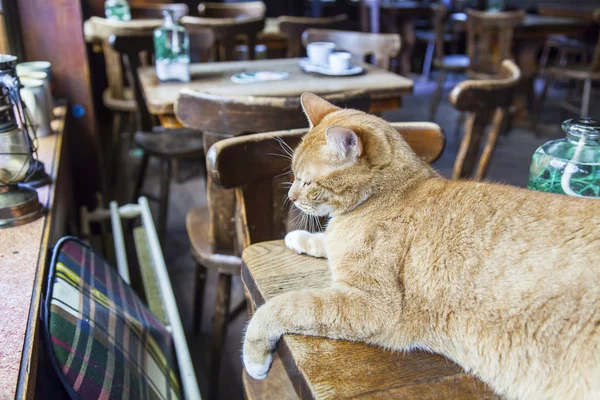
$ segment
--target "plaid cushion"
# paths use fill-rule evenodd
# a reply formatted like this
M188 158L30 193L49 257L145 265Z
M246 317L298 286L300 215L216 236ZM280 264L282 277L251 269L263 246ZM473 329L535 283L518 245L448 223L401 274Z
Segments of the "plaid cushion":
M63 383L73 398L94 399L180 399L181 393L176 368L172 339L168 332L109 264L85 244L74 238L63 238L55 248L50 268L45 309L46 344L55 368Z

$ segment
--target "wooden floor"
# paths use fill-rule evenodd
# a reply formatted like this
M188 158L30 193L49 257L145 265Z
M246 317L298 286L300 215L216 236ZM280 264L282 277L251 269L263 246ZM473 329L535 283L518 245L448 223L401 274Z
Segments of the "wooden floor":
M181 183L174 183L172 187L165 255L184 326L187 330L189 335L194 307L192 303L194 279L194 266L189 255L189 245L185 228L185 214L191 208L205 204L204 184L200 178L196 178L199 168L196 162L186 162L181 167L181 174L192 176ZM541 133L545 136L537 139L533 132L521 127L514 128L508 136L500 138L489 171L489 180L522 186L527 184L529 166L532 154L538 146L552 138L561 137L560 125L562 116L560 111L548 106L544 110ZM242 332L248 316L244 312L230 323L221 373L220 394L222 399L232 400L243 399L240 354ZM199 337L188 336L202 392L206 394L207 341L211 326L211 318L215 295L216 276L209 274L204 305L202 333ZM385 113L383 117L390 121L426 121L428 112L429 101L435 85L431 82L416 82L414 95L403 98L403 108L395 112ZM446 131L448 139L446 148L442 156L434 165L444 176L450 176L458 145L459 138L455 137L454 132L458 115L446 100L440 105L437 122ZM243 297L243 291L239 277L233 279L234 285L232 306L236 305ZM158 164L152 164L146 190L157 189ZM138 159L130 157L129 179L131 183ZM600 99L597 95L592 101L592 110L597 109L600 104ZM564 92L556 91L549 96L564 96ZM447 89L450 89L454 82L448 82Z

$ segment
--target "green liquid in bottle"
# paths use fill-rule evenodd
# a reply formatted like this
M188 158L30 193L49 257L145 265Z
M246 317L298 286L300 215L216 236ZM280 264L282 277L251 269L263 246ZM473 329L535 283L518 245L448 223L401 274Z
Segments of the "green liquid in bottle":
M600 131L595 121L588 119L575 121L571 120L565 121L563 128L567 134L566 138L551 141L539 147L533 155L529 175L528 189L546 192L564 194L580 197L587 197L600 198Z

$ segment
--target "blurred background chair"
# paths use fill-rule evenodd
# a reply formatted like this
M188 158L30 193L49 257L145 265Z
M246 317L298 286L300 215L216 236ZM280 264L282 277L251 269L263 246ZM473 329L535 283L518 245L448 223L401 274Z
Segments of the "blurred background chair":
M212 31L216 41L216 54L215 61L230 61L238 59L236 49L239 40L242 40L247 49L248 59L252 60L256 58L256 51L257 35L264 29L265 23L264 17L252 18L203 18L186 16L180 20L182 24L191 35L198 30L202 31L208 29Z
M537 124L544 105L549 87L557 80L566 80L574 86L573 83L583 83L583 91L579 108L571 103L572 89L567 92L567 98L563 101L554 101L553 103L574 114L578 115L582 118L590 116L590 100L593 82L600 82L600 32L591 58L591 62L587 63L583 62L576 64L565 64L564 66L548 67L540 72L545 79L544 86L537 102L536 109L533 120L534 124ZM594 21L600 27L600 8L594 12Z
M437 63L440 67L440 73L438 77L436 89L432 97L430 109L430 120L434 121L443 93L445 80L448 72L460 72L465 71L470 79L491 79L499 73L502 60L513 58L512 53L513 37L515 29L524 19L526 14L522 11L508 12L485 12L473 10L467 10L467 57L461 56L450 56L444 57L442 53L438 54L438 59ZM437 8L438 16L442 15L442 10ZM441 49L441 44L436 48Z
M200 3L198 6L198 12L200 17L209 18L265 18L266 6L262 1L251 1L249 2L223 3L207 2Z
M481 180L485 178L489 163L493 153L498 135L505 126L510 108L520 79L521 73L518 67L511 60L506 60L501 63L501 68L496 79L480 80L469 80L461 82L453 89L450 95L450 100L453 106L459 111L466 113L465 132L454 166L453 179L470 178L477 180ZM485 134L488 124L490 127L484 147L480 151L480 144ZM477 164L477 158L481 151L481 155Z
M189 14L189 9L187 5L183 3L158 3L154 4L132 3L130 9L132 19L163 19L163 12L168 10L173 12L174 19L177 21Z

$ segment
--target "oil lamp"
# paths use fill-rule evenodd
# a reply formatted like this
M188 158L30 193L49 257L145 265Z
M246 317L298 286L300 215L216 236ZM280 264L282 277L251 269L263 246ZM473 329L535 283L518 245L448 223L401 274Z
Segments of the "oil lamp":
M29 185L25 183L41 170L42 174L39 178L44 182L46 175L40 162L38 162L35 146L35 133L30 122L25 108L19 94L20 84L15 72L16 57L9 55L0 54L0 228L22 225L38 218L42 215L43 209L38 199L37 192Z

